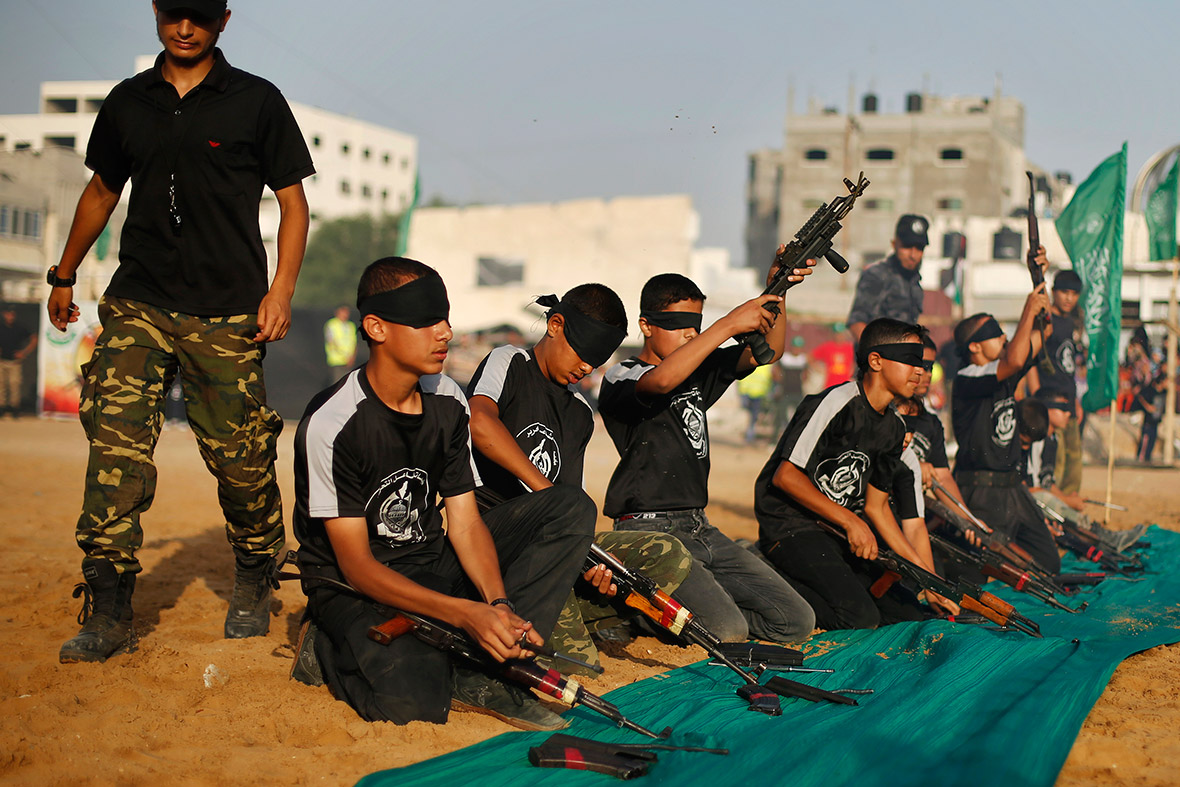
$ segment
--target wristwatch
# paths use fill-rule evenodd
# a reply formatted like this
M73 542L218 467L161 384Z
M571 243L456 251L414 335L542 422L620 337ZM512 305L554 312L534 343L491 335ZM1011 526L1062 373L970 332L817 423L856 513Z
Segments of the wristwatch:
M56 274L58 266L54 265L48 269L46 279L48 284L52 287L72 287L76 282L77 278L76 274L67 279L58 278Z

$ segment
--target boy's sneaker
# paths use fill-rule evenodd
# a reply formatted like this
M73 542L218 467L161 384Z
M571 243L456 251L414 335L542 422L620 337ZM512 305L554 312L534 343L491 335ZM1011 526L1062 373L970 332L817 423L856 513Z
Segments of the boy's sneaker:
M289 678L311 686L323 686L324 682L320 665L315 650L315 642L318 630L310 618L305 617L301 625L300 636L296 651L296 656Z
M569 725L568 721L547 709L528 691L473 671L457 667L451 703L451 709L481 713L492 716L518 728L531 731L549 731L563 729Z

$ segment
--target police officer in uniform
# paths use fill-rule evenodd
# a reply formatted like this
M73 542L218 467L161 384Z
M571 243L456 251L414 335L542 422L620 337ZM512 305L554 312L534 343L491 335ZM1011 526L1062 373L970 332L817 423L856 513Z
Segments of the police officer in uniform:
M910 323L918 323L922 312L924 295L920 281L920 267L928 239L929 221L921 215L907 214L899 218L892 241L893 253L886 259L865 267L860 276L848 320L850 332L857 343L866 324L877 318L885 317Z

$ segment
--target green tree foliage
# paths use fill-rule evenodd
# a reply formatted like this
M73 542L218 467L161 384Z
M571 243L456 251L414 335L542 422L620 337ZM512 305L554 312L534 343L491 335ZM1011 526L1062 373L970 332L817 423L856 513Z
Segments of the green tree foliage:
M355 303L357 283L364 268L372 261L395 253L399 222L399 215L387 214L375 217L366 214L322 222L309 239L293 302L296 306L326 308Z

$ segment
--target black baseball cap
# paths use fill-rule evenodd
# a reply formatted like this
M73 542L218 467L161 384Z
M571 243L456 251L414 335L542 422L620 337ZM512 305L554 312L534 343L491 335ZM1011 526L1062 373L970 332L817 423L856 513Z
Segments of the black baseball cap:
M184 9L191 10L204 17L211 19L220 18L225 14L227 7L227 0L155 0L157 11L169 13Z
M1056 290L1080 292L1082 288L1082 282L1078 273L1073 270L1062 270L1055 276L1052 289Z
M901 246L913 248L924 248L929 244L928 233L929 222L925 217L914 214L906 214L899 219L895 231L895 236Z

